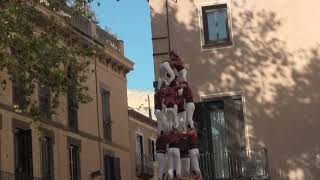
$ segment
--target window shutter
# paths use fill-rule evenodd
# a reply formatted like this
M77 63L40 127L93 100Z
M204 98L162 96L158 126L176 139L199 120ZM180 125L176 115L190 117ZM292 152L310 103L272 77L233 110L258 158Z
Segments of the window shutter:
M120 162L120 158L114 158L114 167L116 179L114 180L121 180L121 169Z
M112 141L112 126L110 110L110 93L104 90L103 89L101 94L102 102L102 115L103 119L104 133L104 138L109 141Z
M194 117L195 128L197 129L198 137L198 141L199 149L201 153L208 152L212 152L212 149L210 145L209 147L209 143L208 140L210 140L209 136L210 134L211 127L210 126L210 118L208 110L206 106L207 103L203 102L200 102L195 104L195 108Z
M151 145L151 141L152 140L148 139L148 145L149 155L149 159L152 160L152 154L151 147L152 143Z
M228 150L232 152L236 152L240 151L240 140L238 134L239 136L239 119L237 115L238 114L236 108L235 110L236 107L233 99L229 98L224 100L224 107L225 119L227 138L227 144Z

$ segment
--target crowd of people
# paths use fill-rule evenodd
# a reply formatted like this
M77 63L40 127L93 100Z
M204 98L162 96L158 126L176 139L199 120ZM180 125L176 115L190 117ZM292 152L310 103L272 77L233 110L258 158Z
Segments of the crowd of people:
M176 52L170 51L170 61L164 61L160 64L159 79L154 83L155 91L154 99L155 105L155 115L158 123L157 130L158 137L156 143L157 160L159 163L159 180L181 180L185 179L202 180L202 177L199 165L199 151L197 145L197 133L194 127L193 116L195 109L195 105L193 99L193 94L189 84L187 81L187 71L182 60Z

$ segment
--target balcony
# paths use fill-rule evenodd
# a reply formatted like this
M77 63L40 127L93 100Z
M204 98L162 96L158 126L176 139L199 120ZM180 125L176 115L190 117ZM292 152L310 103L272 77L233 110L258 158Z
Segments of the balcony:
M204 154L200 155L200 159L199 161L203 176L205 180L225 180L229 179L238 180L269 180L267 155L267 150L263 148L261 149L250 149L235 153L225 152L218 153L212 154Z
M139 177L143 179L150 179L150 178L154 177L154 167L153 162L150 157L146 155L136 154L136 173L137 177Z
M59 16L70 20L69 22L72 27L77 31L93 40L102 46L109 48L122 55L124 54L123 45L123 41L119 40L114 36L100 28L100 27L86 18L73 12L71 8L67 7L64 7L58 11L54 12ZM50 5L42 2L42 7L45 7Z
M267 149L263 148L264 149L259 149L247 150L243 152L243 156L244 158L242 162L242 172L245 177L248 177L255 180L267 180L269 179L268 166L267 153Z
M43 180L45 179L34 177L29 175L17 173L12 173L1 171L0 172L0 180Z

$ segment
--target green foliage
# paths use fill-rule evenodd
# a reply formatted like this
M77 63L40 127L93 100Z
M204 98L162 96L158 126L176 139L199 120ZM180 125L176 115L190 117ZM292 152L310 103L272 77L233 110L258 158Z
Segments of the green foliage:
M23 88L27 101L27 105L25 108L17 107L19 111L30 113L35 119L39 119L39 108L37 102L33 102L31 96L35 94L36 87L47 87L51 94L51 99L52 109L57 108L59 101L59 97L66 95L68 91L72 90L78 103L87 103L92 99L88 94L88 88L85 83L90 72L89 68L90 60L96 51L94 47L90 47L81 42L79 38L70 31L70 27L66 26L65 22L53 17L46 16L35 8L34 2L28 1L7 1L0 4L0 73L4 73L9 75L9 80L18 80ZM47 0L46 3L49 3L52 10L56 10L66 6L70 0ZM0 92L7 87L7 82L5 78L0 76ZM72 8L78 13L84 13L76 5ZM72 3L82 3L83 1L76 0Z

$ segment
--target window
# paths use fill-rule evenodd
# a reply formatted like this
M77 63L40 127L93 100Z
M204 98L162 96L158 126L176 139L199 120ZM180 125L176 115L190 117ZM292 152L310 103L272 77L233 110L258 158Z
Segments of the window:
M78 130L78 107L76 99L74 95L74 93L69 91L67 94L68 98L67 100L68 108L68 118L69 128L72 130Z
M136 159L138 164L142 164L143 162L144 155L143 142L143 136L139 134L137 134L136 137Z
M12 98L14 107L15 106L17 106L21 109L25 109L27 105L26 92L25 84L23 84L21 79L17 78L14 78L12 82L12 93L13 97Z
M75 145L71 144L69 146L69 160L70 176L70 180L80 180L80 170L79 147Z
M46 180L52 180L54 179L53 164L53 144L52 139L48 137L44 137L42 143L42 170L43 175L42 177Z
M104 134L104 139L108 141L112 141L112 125L110 109L110 93L108 91L102 90L101 97L102 95L102 116L103 120Z
M155 141L153 139L149 139L148 141L149 149L149 156L151 161L155 161Z
M22 129L16 129L15 132L15 173L16 179L32 179L33 177L33 169L32 150L32 139L31 130L29 129L26 130Z
M121 180L121 171L120 162L120 158L117 158L109 155L105 155L104 159L105 171L105 180Z
M78 130L78 104L74 88L70 87L69 88L67 92L67 97L68 115L68 121L69 127L70 129L75 131ZM72 76L72 72L70 66L69 66L67 70L67 74L68 78L71 78Z
M241 174L240 162L242 149L245 148L244 125L244 119L242 98L241 95L230 96L220 97L197 104L197 112L195 112L195 121L198 121L200 125L197 125L197 128L202 130L197 132L199 133L200 147L201 151L214 154L215 178L220 178L218 179L237 177Z
M203 7L202 8L203 26L204 42L204 46L210 47L213 46L221 46L228 45L232 44L230 34L230 30L228 18L228 9L227 4L221 4L219 5L215 5Z
M136 150L137 154L142 155L143 155L144 152L143 147L143 136L139 134L137 134L136 139L137 137L136 142Z
M41 117L47 119L51 119L51 94L49 88L45 87L40 87L39 90L39 104Z

